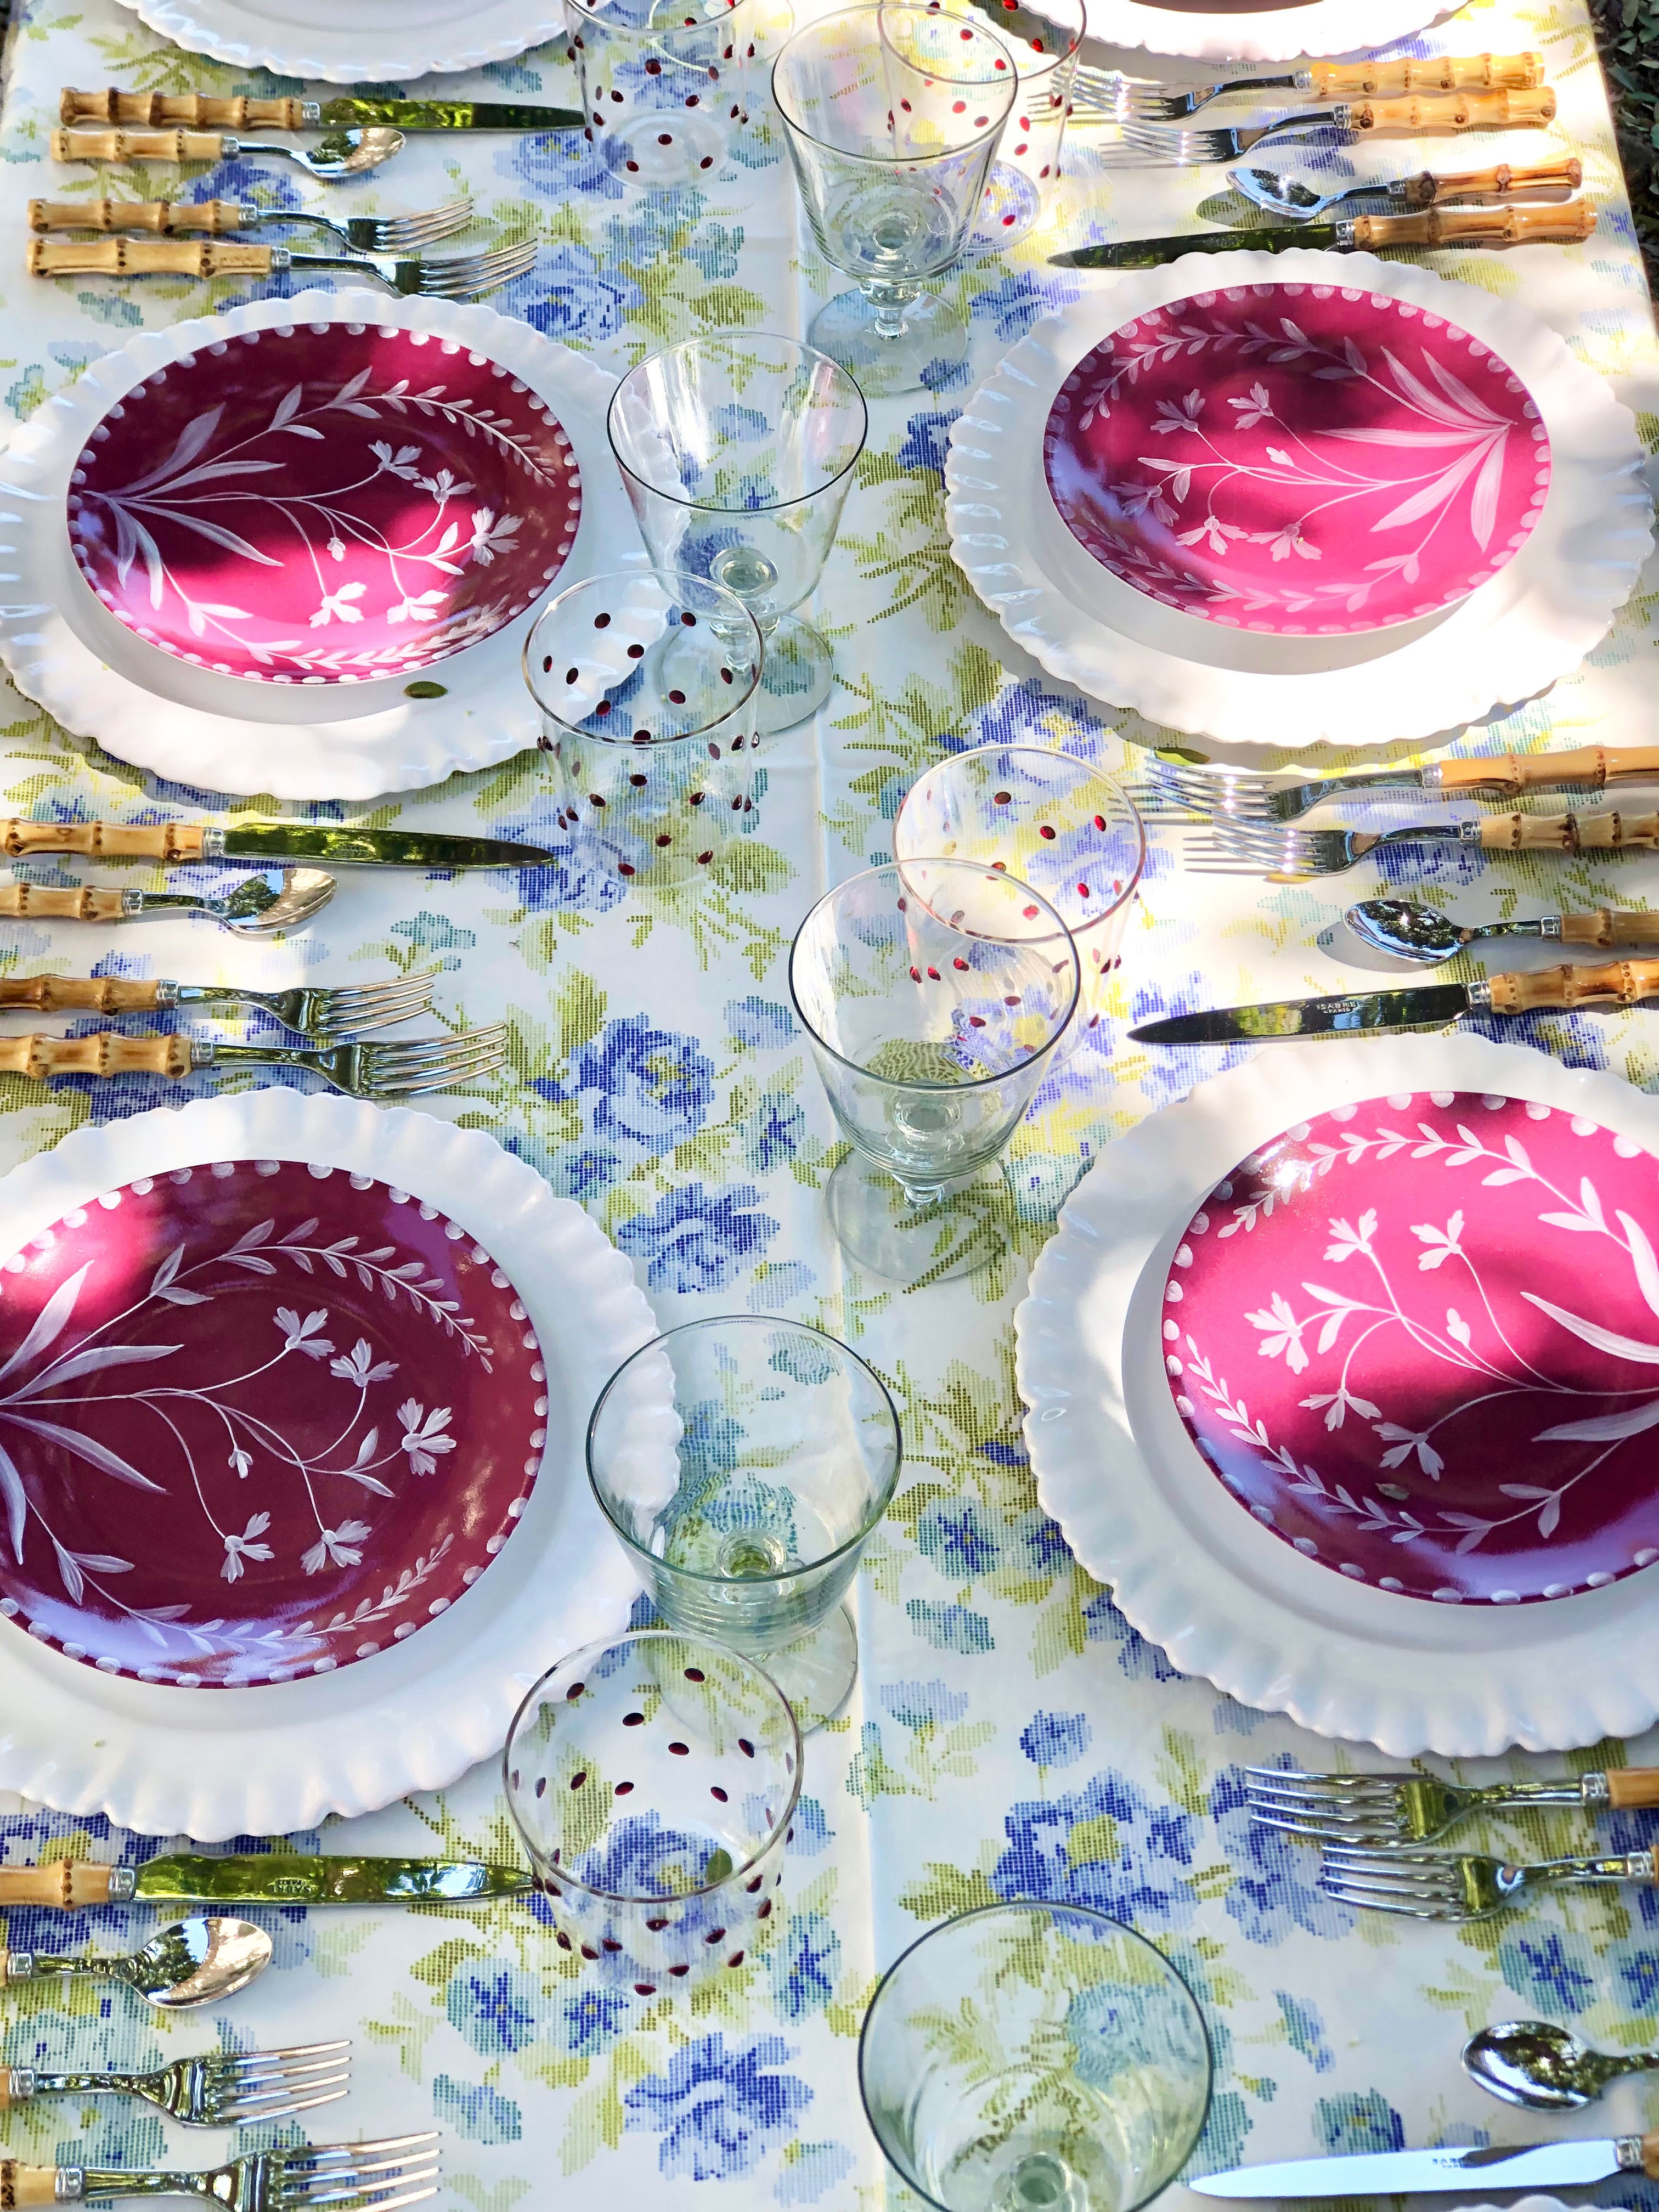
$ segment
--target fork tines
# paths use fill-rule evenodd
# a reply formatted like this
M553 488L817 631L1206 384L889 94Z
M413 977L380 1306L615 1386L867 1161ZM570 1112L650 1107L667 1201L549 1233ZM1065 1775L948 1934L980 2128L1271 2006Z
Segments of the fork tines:
M1236 159L1245 150L1236 131L1220 128L1183 130L1152 123L1126 120L1121 127L1124 143L1146 157L1172 166L1195 166Z
M318 1034L346 1036L356 1028L386 1026L430 1010L436 969L380 983L337 987L319 990Z
M451 256L402 265L414 270L416 288L425 296L455 298L498 289L527 273L535 264L538 243L532 238L509 246L475 254Z
M1247 1807L1255 1824L1315 1840L1385 1846L1407 1838L1408 1832L1401 1819L1397 1778L1344 1775L1308 1775L1291 1770L1253 1767L1245 1769Z
M1320 834L1218 821L1205 832L1190 837L1185 842L1184 862L1194 872L1245 874L1297 874L1316 872L1321 865L1320 849L1313 842ZM1330 833L1340 840L1341 833Z
M1074 94L1092 112L1106 113L1124 120L1173 122L1188 116L1219 94L1224 88L1218 82L1179 92L1168 90L1154 81L1138 79L1122 73L1083 65L1076 70Z
M362 1082L371 1090L390 1093L422 1091L442 1088L495 1071L507 1060L507 1025L499 1024L454 1036L356 1046Z
M470 196L462 196L435 208L407 215L362 219L373 224L376 250L395 252L415 249L451 236L467 226L473 216L473 202Z
M332 2204L351 2212L388 2212L434 2195L441 2174L440 2137L432 2132L359 2143L308 2147L266 2154L278 2169L268 2212L306 2212Z
M1322 1889L1340 1901L1366 1908L1430 1919L1474 1918L1482 1908L1464 1881L1464 1855L1370 1850L1337 1844L1325 1852L1320 1875Z
M1162 760L1154 756L1146 759L1142 771L1148 800L1153 808L1206 817L1224 816L1230 822L1271 827L1279 818L1273 802L1280 786L1263 775L1223 767L1204 767Z
M343 2098L348 2092L350 2073L349 2041L343 2039L274 2051L210 2057L198 2062L211 2088L213 2124L239 2126L282 2118Z

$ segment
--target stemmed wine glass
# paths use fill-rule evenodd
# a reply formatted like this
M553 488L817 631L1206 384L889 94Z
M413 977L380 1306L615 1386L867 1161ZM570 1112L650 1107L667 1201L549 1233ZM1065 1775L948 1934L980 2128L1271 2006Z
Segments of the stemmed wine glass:
M831 1224L845 1250L872 1273L915 1287L985 1265L1000 1248L1009 1192L996 1166L1077 1008L1081 980L1078 953L1063 920L1042 896L1011 875L965 860L931 857L873 869L850 878L821 899L799 927L790 953L790 987L840 1128L854 1149L831 1176L825 1193Z
M795 32L774 64L773 88L812 234L826 261L859 281L860 290L839 295L817 313L807 333L811 343L854 374L866 392L874 397L921 388L931 367L959 364L968 355L969 329L957 311L922 286L957 260L978 209L992 155L1018 89L1017 67L1006 46L983 25L944 9L888 3L842 9Z
M653 565L665 578L678 570L702 574L736 593L751 611L766 641L757 706L758 731L769 735L805 720L826 701L833 682L833 649L817 630L793 612L817 584L866 436L868 410L854 378L828 356L791 337L749 331L695 337L645 359L622 379L608 413L610 441Z

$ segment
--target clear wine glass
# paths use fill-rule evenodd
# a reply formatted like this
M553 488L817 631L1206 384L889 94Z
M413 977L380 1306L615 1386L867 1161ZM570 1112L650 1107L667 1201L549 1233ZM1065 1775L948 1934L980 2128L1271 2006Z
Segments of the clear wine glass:
M749 0L563 0L568 58L578 68L586 137L617 177L654 190L706 180L747 119L749 70L754 51Z
M783 1693L751 1661L708 1639L660 1630L623 1634L570 1653L533 1685L514 1717L502 1757L508 1808L552 1911L557 1945L598 1968L599 1979L649 1996L718 1970L737 1968L769 1932L801 1779L800 1735Z
M790 953L790 987L840 1128L854 1149L831 1176L825 1194L831 1223L844 1249L871 1272L914 1286L984 1266L1002 1246L1010 1200L998 1163L1076 1010L1081 979L1078 955L1063 920L1041 895L1008 874L965 860L936 857L866 871L828 893L801 923Z
M931 367L948 368L966 359L969 332L961 315L923 285L957 260L978 209L991 159L1018 88L1012 53L984 24L947 10L888 2L841 9L796 31L774 64L773 88L813 237L826 261L860 283L820 308L807 332L812 344L852 372L869 396L921 389Z
M994 1905L952 1918L924 1936L890 1967L870 2006L861 2033L859 2075L867 2118L884 2153L906 2184L938 2212L1134 2212L1173 2180L1194 2150L1209 2108L1213 2065L1205 2020L1188 1984L1157 1948L1095 1909L1031 1900Z
M608 412L610 440L650 556L660 575L680 570L704 575L737 593L753 612L766 643L757 711L758 730L768 735L801 722L825 702L833 683L833 650L819 632L793 611L817 586L868 428L866 404L854 378L830 357L791 337L749 331L696 337L646 358L622 379Z
M590 577L559 593L545 606L526 638L522 659L526 680L543 716L542 749L550 756L558 800L557 819L583 866L653 888L679 884L720 866L755 822L755 709L764 653L758 627L739 598L702 577L624 571Z
M975 243L994 249L1023 240L1046 216L1060 173L1063 142L1079 51L1086 26L1084 0L991 0L998 9L995 28L1014 57L1018 77L1018 94L995 151L978 221Z
M738 1315L695 1322L672 1330L635 1353L608 1382L588 1424L586 1466L596 1498L661 1615L678 1629L714 1638L762 1661L807 1730L831 1717L842 1707L857 1676L857 1633L842 1601L897 1481L902 1453L897 1412L878 1376L843 1343L805 1324Z
M1111 778L1073 756L1042 746L988 744L949 757L918 780L905 794L893 828L893 857L902 870L933 854L972 860L1012 873L1036 888L1062 917L1075 942L1082 968L1082 995L1077 1017L1060 1048L1067 1053L1098 1029L1108 1007L1146 854L1146 830L1135 806Z

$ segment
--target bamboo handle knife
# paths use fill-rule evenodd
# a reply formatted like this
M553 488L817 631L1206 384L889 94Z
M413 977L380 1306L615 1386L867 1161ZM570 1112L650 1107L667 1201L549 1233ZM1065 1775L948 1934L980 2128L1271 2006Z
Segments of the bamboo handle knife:
M1352 219L1353 245L1364 248L1453 246L1509 246L1533 243L1583 242L1594 234L1598 218L1594 205L1581 200L1558 205L1476 207L1431 207L1404 216L1359 216Z
M58 241L31 239L27 255L29 273L40 276L141 276L166 273L201 279L226 275L266 276L272 270L272 248L259 245L161 239L131 239L124 235L103 240Z
M1535 52L1505 55L1486 53L1468 57L1431 56L1355 63L1312 62L1307 68L1317 99L1402 94L1428 91L1538 88L1544 83L1543 57ZM108 120L209 120L185 116L130 117L124 114Z
M1599 791L1613 781L1644 779L1659 781L1659 747L1612 747L1590 746L1550 753L1477 757L1443 760L1437 765L1437 787L1446 792L1480 788L1518 791L1559 784L1582 784Z
M204 825L176 822L125 823L95 822L53 823L15 817L0 821L0 849L12 860L43 854L75 854L96 858L152 857L172 864L202 859L206 833Z
M1632 1006L1659 995L1659 959L1620 961L1598 967L1563 966L1527 973L1500 973L1487 979L1493 1012L1508 1014L1595 1005Z
M59 2168L27 2166L13 2160L0 2160L0 2206L19 2208L53 2204L57 2200Z
M51 158L60 162L95 161L112 163L159 161L179 163L194 161L217 161L226 155L225 135L216 131L193 131L182 128L145 131L109 127L78 129L54 128L50 139Z
M0 1009L27 1009L40 1012L95 1012L108 1014L158 1009L162 1003L159 981L112 977L80 977L47 974L25 978L12 976L0 978ZM0 1905L7 1901L6 1869L0 1869Z
M240 203L217 199L199 203L100 199L82 203L34 199L28 205L29 228L38 234L66 229L96 230L106 234L134 230L156 233L193 231L222 234L238 230L244 211Z
M149 1073L178 1079L191 1073L191 1042L187 1036L152 1033L128 1036L115 1032L99 1032L75 1038L29 1034L0 1039L0 1073L21 1074L39 1081L55 1075L79 1073L105 1078L128 1073Z
M37 1905L66 1910L108 1901L112 1869L106 1864L65 1859L26 1867L0 1867L0 1905Z
M304 101L299 98L132 93L110 88L102 89L64 89L60 95L60 122L67 126L81 121L143 127L169 125L242 131L253 126L294 131L306 127ZM1455 78L1453 82L1533 83L1542 80L1502 74L1490 78ZM1536 57L1480 57L1504 71ZM1436 64L1418 62L1417 69L1431 68Z
M1479 823L1479 843L1486 850L1548 851L1571 854L1659 846L1659 811L1635 816L1611 811L1595 814L1531 815L1518 813L1486 817Z
M1541 128L1556 117L1556 94L1551 88L1510 91L1432 93L1413 97L1368 99L1352 104L1352 128L1365 137L1385 132L1460 132L1525 127Z

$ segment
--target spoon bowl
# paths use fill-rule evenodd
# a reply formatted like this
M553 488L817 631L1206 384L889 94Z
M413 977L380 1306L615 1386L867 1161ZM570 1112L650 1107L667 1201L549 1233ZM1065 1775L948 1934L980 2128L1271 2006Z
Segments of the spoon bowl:
M1565 2028L1537 2020L1495 2023L1475 2033L1465 2044L1462 2056L1465 2070L1477 2085L1502 2101L1537 2112L1575 2110L1596 2100L1612 2080L1625 2074L1659 2067L1659 2053L1605 2054L1594 2050Z
M274 1952L268 1931L238 1918L195 1916L158 1930L137 1952L111 1967L122 1979L158 2008L174 2010L195 2008L234 1995L252 1982L270 1963Z
M1481 932L1465 929L1437 909L1406 900L1379 898L1363 902L1349 908L1345 917L1349 930L1373 949L1425 965L1437 964L1452 957Z
M267 936L296 929L315 916L331 899L337 888L336 879L325 871L312 867L285 868L280 889L274 889L264 874L252 875L225 899L203 903L232 933L247 936Z
M1332 210L1349 206L1405 204L1400 194L1385 183L1343 187L1321 194L1297 179L1264 168L1242 166L1228 170L1228 180L1242 196L1277 217L1294 222L1312 222Z
M312 150L276 143L240 142L235 150L243 155L278 156L289 160L321 181L336 182L367 173L385 163L403 149L406 142L404 132L386 125L331 131Z

